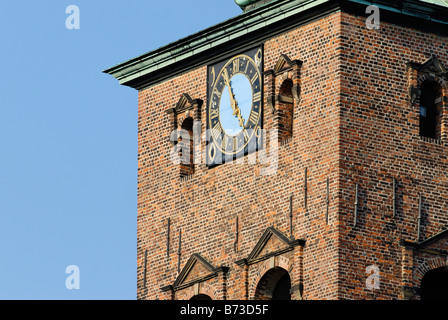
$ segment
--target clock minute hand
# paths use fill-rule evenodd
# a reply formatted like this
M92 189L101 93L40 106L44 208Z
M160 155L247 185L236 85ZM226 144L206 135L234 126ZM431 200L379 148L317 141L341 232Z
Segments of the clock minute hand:
M239 123L240 127L244 127L244 122L245 122L243 117L242 117L240 108L239 108L237 103L235 100L235 110L234 115L236 115L239 121Z
M244 119L241 114L241 111L236 100L235 99L234 94L233 94L229 78L227 72L227 70L225 70L224 74L224 78L229 90L229 93L231 101L231 106L234 112L233 115L237 117L239 121L239 124L242 128L244 125Z
M230 83L230 81L228 75L227 70L224 71L224 75L225 83L227 84L231 101L231 105L233 110L235 111L236 100L235 100Z

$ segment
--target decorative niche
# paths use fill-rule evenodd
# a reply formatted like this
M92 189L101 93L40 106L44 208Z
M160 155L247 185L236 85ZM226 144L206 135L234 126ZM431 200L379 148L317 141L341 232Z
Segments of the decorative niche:
M448 119L447 110L448 95L446 83L448 79L448 72L445 66L439 60L436 56L433 56L422 64L414 62L407 63L407 70L409 82L408 95L411 106L418 112L419 122L419 136L421 140L432 142L439 144L445 139L447 132Z
M187 177L193 175L195 171L195 160L197 157L196 152L198 143L200 143L200 131L195 137L194 132L200 130L201 126L201 110L203 103L203 101L199 99L192 99L188 94L183 93L175 106L165 111L171 116L170 123L170 140L175 152L177 152L176 163L181 178Z
M300 80L301 76L301 67L303 62L299 60L291 60L287 55L282 54L279 58L274 68L263 73L267 79L267 103L274 117L274 125L277 130L278 128L279 142L284 141L292 137L293 131L294 109L294 103L298 104L300 102L301 86Z

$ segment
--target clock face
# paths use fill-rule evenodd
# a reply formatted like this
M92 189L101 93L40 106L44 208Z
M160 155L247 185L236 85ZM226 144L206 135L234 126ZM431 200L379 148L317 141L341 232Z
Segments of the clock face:
M260 149L262 117L262 48L257 48L208 67L208 95L207 118L207 128L209 133L207 149L207 165L212 166L233 160Z

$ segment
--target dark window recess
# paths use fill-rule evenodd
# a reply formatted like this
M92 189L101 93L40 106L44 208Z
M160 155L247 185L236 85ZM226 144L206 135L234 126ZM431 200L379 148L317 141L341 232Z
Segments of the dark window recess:
M421 284L421 300L448 300L448 267L443 267L441 268L435 269L428 272L423 278Z
M276 115L278 119L279 142L285 140L291 137L293 132L294 108L293 110L294 104L293 106L294 101L292 91L293 85L293 81L290 79L286 79L281 85L279 94L278 98L277 111Z
M189 300L196 301L209 301L213 299L209 296L204 294L199 294L194 296Z
M188 141L181 141L185 144L183 149L184 153L181 154L181 162L180 173L181 177L185 177L194 174L194 150L193 127L193 123L194 123L192 118L188 118L184 120L181 128L187 132L188 132L189 137Z
M289 274L286 273L278 282L274 289L272 300L291 300L291 296L290 292L291 286L291 280Z
M438 101L440 96L440 87L437 82L433 81L425 81L420 88L421 93L420 96L420 136L436 139L440 139L441 123L441 106L438 105Z

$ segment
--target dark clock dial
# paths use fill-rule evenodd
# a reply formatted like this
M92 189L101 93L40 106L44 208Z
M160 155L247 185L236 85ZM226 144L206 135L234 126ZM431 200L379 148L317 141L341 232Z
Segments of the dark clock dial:
M207 164L211 166L229 161L259 149L259 140L262 121L262 50L259 48L233 57L215 65L209 67L209 90L207 112L207 127L209 134L207 149Z

